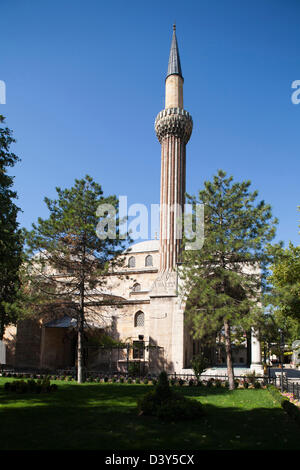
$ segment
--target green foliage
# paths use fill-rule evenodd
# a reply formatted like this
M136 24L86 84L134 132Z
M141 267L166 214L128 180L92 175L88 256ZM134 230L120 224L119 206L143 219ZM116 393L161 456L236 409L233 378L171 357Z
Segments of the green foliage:
M43 378L45 379L35 381L34 379L30 379L26 381L22 380L18 380L10 382L5 382L4 387L5 391L10 392L15 392L19 394L28 393L46 393L54 391L58 388L56 384L50 384L50 381L48 377Z
M32 231L26 231L27 253L30 258L28 262L28 271L30 275L30 282L34 287L36 291L48 295L48 305L59 303L60 312L68 306L68 314L77 319L78 332L79 338L78 345L82 344L84 340L83 330L87 315L99 316L99 312L89 298L91 290L98 291L101 295L101 290L106 283L108 271L122 265L124 260L122 254L127 240L121 239L119 230L118 201L116 196L103 197L102 187L87 175L83 180L76 179L73 187L69 189L56 188L57 199L52 200L46 197L45 201L50 215L47 219L38 218L38 222L32 226ZM78 346L78 381L83 381L83 348ZM108 299L104 297L103 301L110 305L118 305L117 297ZM109 207L115 212L109 218L104 209ZM109 226L109 222L113 223L114 232ZM45 316L44 309L40 313Z
M250 191L250 181L234 182L232 177L226 177L226 173L220 170L213 180L205 182L205 188L196 196L188 196L188 202L194 206L204 204L204 243L201 249L184 249L181 276L183 280L181 292L186 300L186 319L193 337L204 341L208 338L214 339L217 334L223 334L226 345L227 365L231 372L230 376L231 388L233 388L233 375L231 345L232 326L246 332L254 324L257 316L262 311L258 302L258 294L266 285L266 268L271 259L266 248L268 242L272 240L275 234L276 219L272 218L271 207L263 201L257 201L258 191ZM194 221L201 227L201 221L194 210ZM253 269L247 269L250 265Z
M162 372L159 376L158 383L154 391L151 391L138 401L138 406L139 414L155 416L163 420L167 421L192 419L196 419L203 416L203 410L202 406L198 401L189 399L170 388L168 378L166 372Z
M299 338L300 334L300 247L296 247L290 242L289 247L285 249L277 245L269 250L274 255L274 261L271 267L271 274L268 279L272 286L272 290L270 294L266 296L265 303L272 305L274 309L270 309L269 317L270 317L269 323L266 329L266 340L271 341L278 336L279 327L284 333L285 337L285 341L290 343Z
M15 304L17 295L20 288L20 276L19 271L22 261L23 237L17 221L17 217L20 210L16 205L14 201L17 197L17 193L13 189L13 182L14 178L8 174L8 169L14 166L20 160L17 156L9 150L14 141L11 130L3 126L4 118L0 114L0 206L1 210L0 219L0 340L2 339L5 328L9 323L15 323L18 317L18 313Z
M207 358L205 357L203 353L200 353L193 358L191 362L191 366L198 381L199 379L200 381L200 376L207 370L208 364L209 363Z
M128 366L128 373L132 376L136 376L140 375L140 363L138 362L130 362Z
M272 396L282 407L287 413L288 414L300 424L300 411L298 407L289 401L287 397L283 397L277 388L273 385L268 385L267 388L269 392L270 392Z

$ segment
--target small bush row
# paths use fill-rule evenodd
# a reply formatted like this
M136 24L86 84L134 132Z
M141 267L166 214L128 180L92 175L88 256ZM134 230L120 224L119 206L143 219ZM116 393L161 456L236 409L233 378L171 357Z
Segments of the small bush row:
M49 378L44 378L43 380L39 380L35 381L34 379L30 379L26 381L22 380L18 380L10 382L6 382L4 385L4 390L7 392L15 392L20 394L27 393L46 393L55 391L59 387L55 384L51 384Z

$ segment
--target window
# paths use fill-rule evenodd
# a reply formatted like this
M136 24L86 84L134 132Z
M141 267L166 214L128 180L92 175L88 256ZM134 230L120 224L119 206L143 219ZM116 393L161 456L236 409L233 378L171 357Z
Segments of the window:
M132 292L140 292L141 290L141 285L139 283L135 283L132 289Z
M128 260L128 267L131 268L135 267L136 263L135 265L135 257L131 256Z
M153 259L151 255L148 255L145 259L145 266L153 266Z
M143 359L144 357L144 341L133 341L133 359Z
M134 322L134 326L137 327L143 327L144 325L144 313L142 311L138 311L135 315Z

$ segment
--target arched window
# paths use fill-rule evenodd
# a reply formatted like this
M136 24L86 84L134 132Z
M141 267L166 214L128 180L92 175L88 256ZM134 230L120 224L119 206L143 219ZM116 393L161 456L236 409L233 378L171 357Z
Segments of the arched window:
M149 256L146 256L145 261L145 266L153 266L153 259L151 255L147 255Z
M140 292L141 290L141 285L139 283L135 283L132 289L133 292Z
M132 256L128 259L128 267L132 268L135 267L135 258L136 257Z
M143 327L144 325L144 313L142 311L138 311L135 315L134 322L134 326L137 327Z

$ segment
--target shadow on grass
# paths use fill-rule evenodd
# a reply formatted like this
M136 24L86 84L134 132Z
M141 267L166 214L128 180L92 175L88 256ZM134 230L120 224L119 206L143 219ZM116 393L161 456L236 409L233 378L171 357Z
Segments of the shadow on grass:
M136 399L153 387L136 385L120 386L105 384L91 384L80 386L76 384L63 384L57 391L50 394L30 395L5 394L2 386L0 390L0 444L0 449L90 449L113 450L180 450L215 449L299 449L299 427L285 414L281 408L275 405L267 392L244 394L245 403L253 397L265 397L266 407L261 406L246 410L241 407L224 405L230 401L232 392L225 391L228 399L223 406L217 406L220 397L211 393L205 397L212 401L204 405L205 416L197 421L163 423L154 417L137 416ZM184 387L182 393L192 396L200 396L205 391L200 388ZM217 388L209 392L217 392Z

